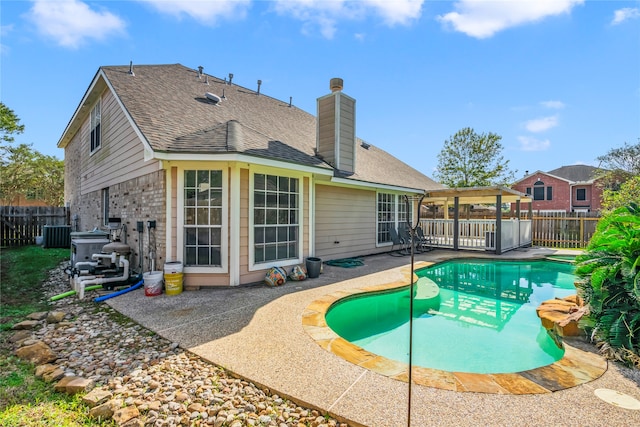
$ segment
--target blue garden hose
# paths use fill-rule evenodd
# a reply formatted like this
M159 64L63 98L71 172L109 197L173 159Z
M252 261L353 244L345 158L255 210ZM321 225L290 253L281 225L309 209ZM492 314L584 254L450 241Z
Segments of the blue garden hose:
M140 280L139 282L132 286L122 290L106 295L98 297L93 300L96 302L101 302L107 299L121 295L130 291L134 290L143 286L144 281Z

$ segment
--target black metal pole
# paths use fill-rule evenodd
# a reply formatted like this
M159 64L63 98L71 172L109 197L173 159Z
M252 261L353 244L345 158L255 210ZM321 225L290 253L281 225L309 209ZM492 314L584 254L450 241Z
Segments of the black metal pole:
M417 218L414 225L412 224L410 216L408 214L406 221L410 231L410 236L411 240L410 244L411 248L410 289L409 322L409 360L408 383L408 409L407 426L411 427L411 410L412 404L411 400L412 394L412 353L413 321L414 269L414 255L416 230L419 225L420 217L420 208L425 195L423 195L419 200L417 211ZM404 195L407 213L412 212L408 196Z

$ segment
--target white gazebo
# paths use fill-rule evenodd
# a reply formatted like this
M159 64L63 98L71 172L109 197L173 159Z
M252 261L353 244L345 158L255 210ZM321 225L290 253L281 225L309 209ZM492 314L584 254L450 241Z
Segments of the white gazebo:
M430 236L433 246L447 248L492 251L499 254L516 248L530 246L532 242L532 230L531 211L527 220L520 219L520 207L522 202L528 203L530 208L531 196L503 186L492 187L450 188L427 191L422 204L444 206L444 219L435 219L421 218L420 224L426 236ZM487 219L460 219L460 205L470 205L472 204L496 205L495 218ZM505 203L516 203L516 214L514 218L502 219L501 205ZM453 218L449 218L449 206L453 206Z

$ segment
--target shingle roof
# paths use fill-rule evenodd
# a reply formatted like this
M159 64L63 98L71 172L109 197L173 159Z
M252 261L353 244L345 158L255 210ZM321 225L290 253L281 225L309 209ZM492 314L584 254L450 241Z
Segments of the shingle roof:
M195 155L205 153L235 152L327 169L333 168L315 156L316 138L316 117L287 103L208 75L199 76L197 71L177 64L165 65L143 65L134 67L135 76L129 73L129 66L106 66L101 69L120 100L154 151L170 153L191 153ZM368 149L358 145L356 171L347 179L428 190L443 186L384 151L369 144ZM207 91L225 99L216 104L206 97Z
M601 169L593 166L585 165L571 165L567 166L563 166L548 172L548 174L563 178L572 182L587 182L596 178L605 171Z

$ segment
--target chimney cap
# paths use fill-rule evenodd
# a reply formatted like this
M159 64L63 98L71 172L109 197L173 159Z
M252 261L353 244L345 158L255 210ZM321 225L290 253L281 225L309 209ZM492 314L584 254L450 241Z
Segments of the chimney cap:
M332 92L342 91L343 87L343 79L339 78L332 78L330 81L330 88Z

